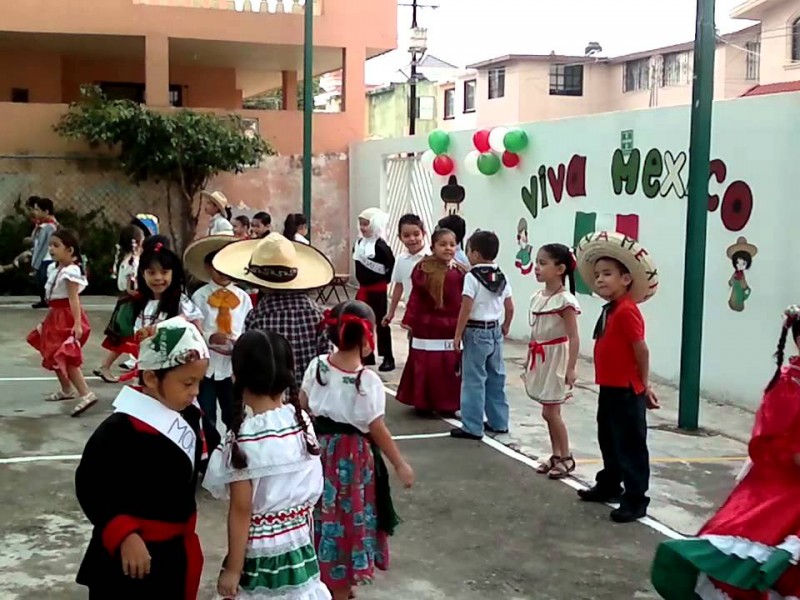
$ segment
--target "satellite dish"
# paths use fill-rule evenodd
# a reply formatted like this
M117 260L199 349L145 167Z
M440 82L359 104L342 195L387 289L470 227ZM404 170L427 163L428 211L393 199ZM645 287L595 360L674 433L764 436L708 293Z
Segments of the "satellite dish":
M585 49L585 56L593 56L603 51L602 46L597 42L589 42Z

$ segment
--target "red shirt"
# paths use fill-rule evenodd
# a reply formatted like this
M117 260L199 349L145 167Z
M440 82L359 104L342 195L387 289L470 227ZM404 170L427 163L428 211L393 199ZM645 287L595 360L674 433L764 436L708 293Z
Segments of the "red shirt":
M638 307L631 299L629 295L625 295L614 302L608 315L604 332L595 342L594 355L596 376L595 381L600 386L627 388L632 387L636 393L642 393L645 388L634 352L634 344L645 340L645 327L644 320Z

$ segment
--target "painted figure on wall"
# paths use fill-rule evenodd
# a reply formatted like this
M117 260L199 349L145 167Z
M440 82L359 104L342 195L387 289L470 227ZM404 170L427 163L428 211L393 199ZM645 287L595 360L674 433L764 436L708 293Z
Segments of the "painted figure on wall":
M757 255L758 249L755 245L748 243L747 239L742 236L737 239L736 243L728 247L726 253L728 258L731 260L734 272L728 283L731 289L728 303L731 310L738 312L744 311L745 307L745 303L751 294L751 289L747 282L745 273L752 266L753 258Z
M444 204L444 214L447 215L459 214L461 205L466 197L465 188L459 184L455 175L451 175L448 180L448 183L441 188L440 196Z
M528 275L532 272L533 268L532 246L529 242L528 225L525 218L521 218L518 224L516 237L519 248L515 258L515 267L520 271L522 275Z

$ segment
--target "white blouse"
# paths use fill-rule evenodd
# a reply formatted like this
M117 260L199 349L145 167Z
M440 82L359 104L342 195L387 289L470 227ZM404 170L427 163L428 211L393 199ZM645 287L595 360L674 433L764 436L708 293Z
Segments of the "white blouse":
M143 311L137 317L133 331L137 331L148 326L154 325L168 319L167 313L162 312L157 314L159 300L149 300ZM180 315L189 321L202 321L203 315L191 300L183 293L180 302Z
M48 268L48 279L45 287L46 299L51 300L66 299L69 297L68 286L68 282L70 282L78 284L78 292L81 293L88 286L88 281L78 265L70 265L63 268L56 263L51 263Z
M222 214L216 214L209 220L208 235L233 235L233 226Z
M120 292L127 292L130 287L135 288L137 274L139 261L139 257L135 255L128 255L123 258L118 267L117 272L117 284ZM132 286L130 284L133 282Z
M385 389L382 381L376 373L363 367L358 371L344 371L332 365L329 360L329 354L313 358L305 373L302 388L309 400L309 409L313 415L326 417L339 423L352 425L364 433L368 433L370 425L385 414ZM360 370L360 392L356 387L356 381ZM318 366L323 385L317 380L317 371Z
M301 243L306 245L310 245L309 241L306 237L299 233L295 233L294 240L296 242Z

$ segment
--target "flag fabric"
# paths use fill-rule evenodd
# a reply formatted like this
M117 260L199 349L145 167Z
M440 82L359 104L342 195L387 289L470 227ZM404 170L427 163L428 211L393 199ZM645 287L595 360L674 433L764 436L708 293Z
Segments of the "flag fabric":
M574 228L574 246L576 247L581 239L588 234L598 231L611 231L619 233L636 240L639 240L639 216L634 214L620 215L622 214L576 212ZM576 272L576 292L580 294L591 295L592 291L588 285L581 279L580 275Z

